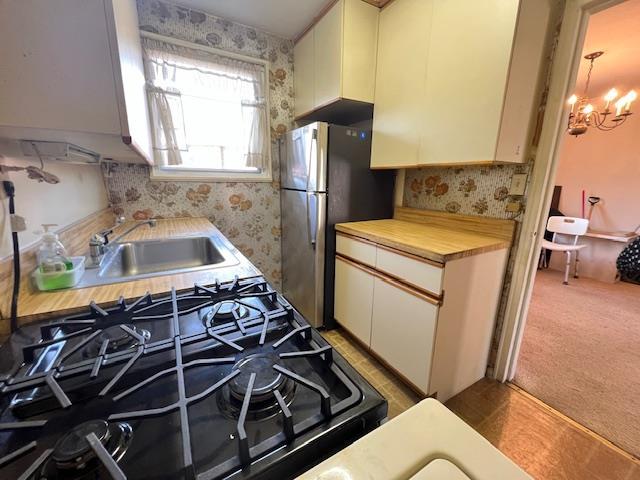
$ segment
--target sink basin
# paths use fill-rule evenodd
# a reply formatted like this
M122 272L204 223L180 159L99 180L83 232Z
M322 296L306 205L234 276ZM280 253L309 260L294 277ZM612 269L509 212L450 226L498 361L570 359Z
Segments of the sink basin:
M197 268L205 266L214 266L225 262L225 258L209 237L187 237L183 238L172 238L164 240L130 242L119 244L111 256L100 271L99 277L130 277L155 273Z
M240 263L232 251L230 246L221 237L215 236L198 236L178 237L156 240L124 242L113 245L105 257L100 268L87 269L81 281L75 288L79 288L128 281L162 275L184 273L199 270L220 268L235 265Z

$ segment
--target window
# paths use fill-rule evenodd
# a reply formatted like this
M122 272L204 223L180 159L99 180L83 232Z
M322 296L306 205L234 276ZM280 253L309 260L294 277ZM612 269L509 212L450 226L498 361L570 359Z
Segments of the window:
M271 180L271 170L267 96L268 92L267 80L268 64L262 60L236 55L151 34L144 33L143 40L144 61L152 131L154 159L153 177L192 180Z

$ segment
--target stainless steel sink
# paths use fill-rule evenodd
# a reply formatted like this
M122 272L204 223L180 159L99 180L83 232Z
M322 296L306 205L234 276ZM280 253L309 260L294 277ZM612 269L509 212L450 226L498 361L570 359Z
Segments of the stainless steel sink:
M229 246L219 236L190 236L188 237L177 237L158 240L124 242L112 245L105 257L100 268L87 269L81 281L75 288L128 281L155 276L226 267L240 263Z
M164 240L131 242L119 244L98 275L104 277L129 277L154 273L172 271L217 265L225 262L225 258L208 237L189 237L185 238L173 238Z

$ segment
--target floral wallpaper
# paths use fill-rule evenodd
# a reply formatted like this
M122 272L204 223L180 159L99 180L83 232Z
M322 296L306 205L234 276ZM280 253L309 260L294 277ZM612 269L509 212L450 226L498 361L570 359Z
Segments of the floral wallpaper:
M122 164L106 164L103 170L113 208L117 214L136 219L167 217L201 216L209 218L235 246L255 264L276 288L280 288L281 280L279 173L277 139L293 125L293 41L280 38L241 24L159 0L137 0L140 29L195 43L268 60L270 64L269 75L273 178L273 183L243 182L188 182L150 181L149 168L144 165Z
M206 217L246 256L252 261L277 288L280 284L280 211L278 191L270 183L211 183L150 181L148 166L137 164L105 164L103 168L108 182L110 199L116 214L139 220L151 218L184 217Z
M511 182L511 177L516 173L529 173L529 165L493 165L489 166L435 167L405 170L404 206L472 215L478 215L496 218L513 218L514 214L506 211L506 205L511 198L508 193Z

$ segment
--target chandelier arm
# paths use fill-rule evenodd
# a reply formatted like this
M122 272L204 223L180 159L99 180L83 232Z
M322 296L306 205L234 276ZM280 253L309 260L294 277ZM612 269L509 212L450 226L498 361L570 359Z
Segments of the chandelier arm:
M603 125L605 124L600 125L596 125L596 128L603 131L610 131L621 125L626 121L627 117L628 116L623 116L621 120L611 125Z
M602 125L596 125L596 127L598 130L605 131L610 131L616 128L618 126L617 124L612 126Z
M602 115L598 112L594 112L595 120L594 125L598 128L602 126L608 127L604 124L607 120L607 115Z

